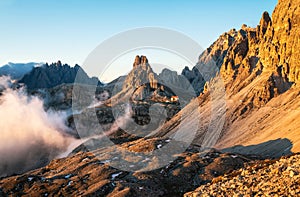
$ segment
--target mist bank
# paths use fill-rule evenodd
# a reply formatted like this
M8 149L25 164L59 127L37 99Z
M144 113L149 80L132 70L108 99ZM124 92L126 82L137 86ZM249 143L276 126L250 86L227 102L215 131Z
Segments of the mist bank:
M35 96L29 96L23 88L15 90L11 88L12 81L7 77L0 77L0 87L1 91L0 102L0 177L9 176L15 174L23 173L29 170L43 166L56 157L67 150L68 146L76 141L73 137L69 135L70 129L64 124L67 117L67 113L60 111L45 111L43 105L43 100Z

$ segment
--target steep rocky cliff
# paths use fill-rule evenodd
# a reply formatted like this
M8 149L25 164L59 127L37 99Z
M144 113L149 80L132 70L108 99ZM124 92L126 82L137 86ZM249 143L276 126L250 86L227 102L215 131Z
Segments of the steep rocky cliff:
M300 114L299 108L300 104L299 97L300 92L299 85L299 80L300 58L299 54L300 42L299 36L300 14L300 0L290 0L286 1L280 0L271 18L267 12L263 13L262 17L258 26L253 28L243 24L240 30L233 29L228 32L221 35L218 40L200 55L198 64L193 68L200 70L202 65L215 65L220 71L215 72L216 78L220 77L224 83L226 94L221 98L215 99L213 102L210 97L213 90L214 79L210 80L205 84L203 93L198 100L192 101L190 105L176 116L173 120L166 124L158 136L171 135L177 130L172 125L181 119L190 120L189 124L191 128L198 127L198 135L195 139L195 143L202 144L203 135L208 132L211 121L211 117L214 113L220 120L225 116L225 124L215 125L223 128L216 147L223 148L238 145L250 145L257 144L281 138L288 138L293 144L287 146L283 145L277 150L276 144L255 150L253 153L259 153L264 154L268 149L276 148L273 152L268 153L275 155L285 154L285 149L291 146L295 152L300 151L300 129L299 121L295 121ZM181 117L185 113L194 114L193 120L188 117ZM226 113L219 110L224 106L222 99L226 101ZM202 124L200 127L194 119L201 120ZM211 111L211 106L216 106L215 111ZM245 149L242 153L248 153Z
M259 45L260 50L259 52L259 56L263 65L268 69L274 72L278 72L276 74L284 78L286 81L294 83L299 83L300 77L300 49L299 51L300 43L300 0L280 0L274 11L272 15L272 20L266 28L266 32Z
M292 147L295 152L300 151L299 141L300 127L296 117L299 117L299 95L300 91L299 86L299 80L300 58L299 53L300 41L299 37L300 13L300 0L280 0L272 15L272 19L265 13L264 13L259 26L253 30L246 28L246 31L253 36L245 38L248 42L248 50L243 59L239 58L236 60L231 59L229 66L226 67L226 57L221 68L221 76L226 79L229 98L227 103L228 107L227 118L227 123L219 147L241 144L246 145L258 143L278 138L287 138L292 141ZM229 78L231 72L225 72L231 69L235 72L235 77ZM253 61L247 61L253 58Z
M299 48L300 44L299 37L300 12L299 1L295 0L281 1L280 0L271 18L267 12L263 13L261 20L258 26L254 28L248 27L244 24L240 30L234 29L224 34L209 48L199 57L199 65L213 61L220 70L220 74L224 81L228 94L235 94L248 85L255 79L261 76L266 77L260 90L255 89L252 93L253 105L259 107L278 95L285 92L294 84L299 82L300 56Z

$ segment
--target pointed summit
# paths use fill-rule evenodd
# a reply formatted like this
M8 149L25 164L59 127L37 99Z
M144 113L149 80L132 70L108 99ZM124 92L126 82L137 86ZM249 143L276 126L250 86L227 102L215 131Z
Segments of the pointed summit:
M149 83L151 86L151 88L157 88L157 76L153 71L150 65L149 65L147 57L142 55L143 56L138 56L138 54L135 58L133 65L133 69L131 71L128 75L123 85L123 89L130 87L136 88L142 85Z
M59 59L58 62L55 64L59 67L63 66L62 65L61 61Z
M148 60L147 57L142 55L143 56L138 56L138 54L135 58L133 65L134 68L140 65L144 65L148 64Z
M260 21L259 27L260 31L260 33L259 31L260 35L264 35L266 32L268 27L271 23L271 18L268 12L266 11L265 11L262 16L261 20Z
M137 55L135 58L133 65L133 69L134 68L139 65L141 64L141 60L140 56Z

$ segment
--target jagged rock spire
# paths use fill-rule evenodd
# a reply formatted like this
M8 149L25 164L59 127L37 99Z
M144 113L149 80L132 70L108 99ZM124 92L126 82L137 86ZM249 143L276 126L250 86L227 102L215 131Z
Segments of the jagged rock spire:
M135 58L133 65L133 69L131 71L128 75L124 83L123 88L123 89L126 88L131 87L135 88L147 83L149 83L152 89L153 88L157 88L157 76L153 71L150 65L149 65L147 57L142 55L143 56L138 56L138 54Z
M147 57L142 55L143 56L138 56L138 54L135 58L133 65L134 68L138 66L139 65L144 65L148 64L148 60Z
M271 21L271 17L270 17L268 12L264 12L260 21L259 27L260 33L259 31L260 35L264 35L266 32L268 27L271 23L272 19Z

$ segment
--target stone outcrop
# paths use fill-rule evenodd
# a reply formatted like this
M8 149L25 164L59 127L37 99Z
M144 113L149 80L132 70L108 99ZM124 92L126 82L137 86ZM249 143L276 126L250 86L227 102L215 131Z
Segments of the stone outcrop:
M268 69L274 71L286 81L294 83L298 83L300 79L300 33L299 35L300 27L300 0L280 0L274 11L272 15L272 23L269 23L264 37L261 41L259 47L260 47L259 56L263 65Z
M133 66L133 68L138 67L136 66L148 64L148 60L146 56L136 56Z

